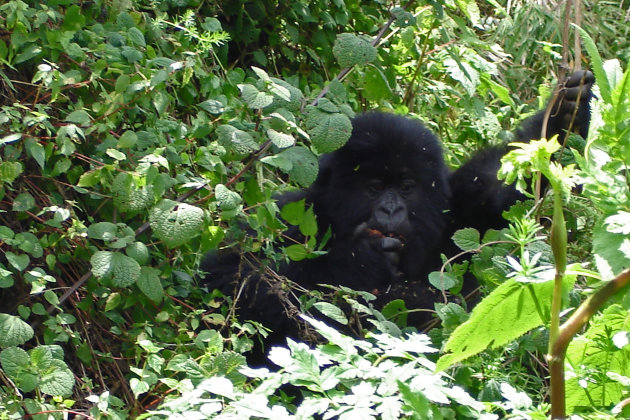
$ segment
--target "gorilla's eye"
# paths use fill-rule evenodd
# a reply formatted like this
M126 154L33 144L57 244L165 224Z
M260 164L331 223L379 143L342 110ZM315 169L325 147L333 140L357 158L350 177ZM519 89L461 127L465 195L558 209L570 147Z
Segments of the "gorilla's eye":
M401 192L409 192L413 190L414 189L416 184L414 180L408 179L407 180L403 180L400 184L399 189Z
M384 185L381 181L377 180L372 180L367 183L367 187L370 193L378 193L382 192L384 188Z

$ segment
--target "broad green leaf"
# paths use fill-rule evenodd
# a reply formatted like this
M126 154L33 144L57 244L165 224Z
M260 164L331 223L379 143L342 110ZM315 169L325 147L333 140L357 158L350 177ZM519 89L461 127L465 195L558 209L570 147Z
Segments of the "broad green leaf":
M292 225L299 225L304 218L305 210L305 199L287 203L282 208L280 213L283 219L288 223Z
M369 63L375 60L377 56L377 49L373 46L372 46L367 38L350 33L342 33L337 36L333 46L333 54L342 68L351 67L355 65L361 65Z
M503 345L519 337L534 328L543 324L549 320L551 298L553 290L553 281L538 283L520 283L511 279L504 282L487 296L474 308L468 321L458 327L453 333L445 345L443 354L437 362L437 370L443 370L456 363L487 349ZM570 288L575 280L575 276L565 276L564 288Z
M0 182L11 183L23 172L23 168L21 163L17 162L0 162Z
M325 110L326 105L331 103L328 101L320 101L320 105L307 107L307 116L306 123L307 129L314 147L320 153L327 153L336 150L344 145L350 137L352 130L352 125L348 116L340 112L330 112Z
M153 301L157 303L161 302L164 295L164 291L159 278L160 270L150 267L141 267L141 273L136 283L142 292Z
M90 115L84 110L76 110L71 113L66 117L65 121L81 125L88 125L90 122Z
M217 184L215 187L215 197L222 211L223 210L234 210L241 204L242 200L241 196L237 193L231 190L222 184Z
M54 359L52 361L52 368L42 373L39 386L40 391L51 396L68 396L72 394L74 383L74 376L65 363L62 360Z
M127 32L129 39L134 45L144 47L146 46L146 44L144 36L141 31L137 28L135 27L131 27Z
M140 274L141 269L138 263L133 259L117 252L101 251L96 251L91 258L92 270L93 274L98 278L102 278L111 274L112 276L112 285L121 288L126 287L136 282Z
M129 148L133 147L136 143L137 141L137 137L136 133L130 130L126 130L121 136L118 140L117 145L118 148Z
M464 228L456 231L452 238L454 242L461 250L466 251L477 250L480 246L480 234L476 229L472 228Z
M277 156L279 156L292 162L292 167L288 172L289 176L293 182L297 183L304 187L307 187L315 181L318 171L318 161L315 155L308 149L302 146L295 146L284 150Z
M127 255L137 261L140 265L144 265L148 262L150 257L148 247L142 242L137 241L130 244L126 247L125 251Z
M300 261L306 258L308 254L308 250L306 249L305 245L301 244L294 244L284 248L284 249L288 257L293 261Z
M205 217L203 209L184 203L180 203L170 200L163 199L155 206L150 210L149 219L154 235L165 243L169 247L173 248L183 244L199 235L203 226Z
M12 206L13 211L20 212L27 211L33 209L35 205L35 200L30 193L20 193L14 200Z
M14 254L13 252L7 251L5 255L7 260L16 270L21 271L25 270L30 263L30 259L28 255L22 254Z
M219 138L219 143L238 157L243 157L257 150L259 146L251 135L247 132L226 124L218 127L216 131Z
M243 98L249 107L253 109L259 109L264 108L270 105L273 101L273 96L269 94L264 92L260 92L256 87L250 84L241 84L237 86L241 91Z
M267 130L267 134L269 138L276 147L281 148L286 148L295 145L295 138L291 135L279 132L272 129Z
M0 313L0 347L4 348L14 346L18 346L23 344L32 338L34 334L34 331L31 326L18 317L2 313Z

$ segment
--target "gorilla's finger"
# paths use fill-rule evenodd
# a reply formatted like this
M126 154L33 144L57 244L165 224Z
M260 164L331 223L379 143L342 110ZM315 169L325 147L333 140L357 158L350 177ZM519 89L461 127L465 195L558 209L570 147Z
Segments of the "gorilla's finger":
M381 240L381 247L383 251L387 252L398 251L402 248L403 244L400 239L392 237L383 237Z
M565 100L576 101L579 97L581 101L588 99L592 85L595 81L593 73L589 71L575 71L565 83L565 89L563 89L562 93Z

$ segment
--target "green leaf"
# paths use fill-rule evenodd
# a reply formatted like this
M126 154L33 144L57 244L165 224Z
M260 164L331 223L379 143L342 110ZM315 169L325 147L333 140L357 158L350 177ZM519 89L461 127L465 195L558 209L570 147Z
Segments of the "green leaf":
M259 109L264 108L270 105L273 101L273 96L264 92L260 92L256 87L250 84L239 84L238 86L245 101L250 108L255 109Z
M154 235L165 243L170 248L176 247L185 243L199 235L203 226L205 217L203 209L184 203L179 203L171 200L163 199L155 206L150 210L149 219Z
M132 27L128 29L127 34L131 43L137 46L145 47L146 45L145 39L143 34L142 33L139 29L135 27Z
M436 271L429 274L429 281L432 286L439 290L445 291L450 289L458 284L458 280L452 273L448 272L442 272Z
M612 103L611 86L604 68L603 61L599 53L598 47L590 36L586 31L575 24L571 23L571 25L579 31L583 42L591 60L591 64L595 78L602 98L605 103Z
M141 267L141 273L136 283L142 292L153 301L157 303L161 302L164 295L164 291L159 278L160 270L150 267Z
M18 255L13 253L14 252L7 251L5 255L6 259L10 264L12 266L19 271L24 271L29 264L31 259L27 255L23 254Z
M27 211L33 209L35 205L35 201L32 195L28 193L20 193L14 200L12 206L13 211L20 212Z
M22 137L22 134L20 133L14 133L0 138L0 145L2 145L14 142L18 140Z
M148 247L142 242L135 242L126 246L125 251L127 255L137 261L140 265L144 265L148 262L150 257Z
M34 336L34 331L30 325L18 317L2 313L0 313L0 347L4 348L14 346L18 346L23 344L29 340Z
M272 129L267 130L267 134L269 138L276 147L281 148L286 148L295 145L295 138L291 135L279 132Z
M283 219L288 223L292 225L296 226L300 224L304 218L305 206L305 199L287 203L282 208L280 213Z
M2 162L0 165L0 181L11 184L23 171L22 164L18 162Z
M46 153L44 147L38 142L31 139L26 139L25 145L27 149L29 154L33 157L41 168L44 169L46 161Z
M320 153L327 153L336 150L344 145L350 137L352 130L352 124L348 116L340 112L329 112L325 108L333 103L322 99L317 107L311 106L306 108L307 115L306 122L307 130L311 138L314 147Z
M630 262L630 239L628 235L623 233L628 226L618 226L617 222L622 220L623 217L619 218L620 212L604 218L604 222L598 222L593 228L593 234L592 245L597 269L603 280L611 280L622 271L628 267Z
M54 396L68 396L72 394L74 383L74 377L73 372L69 370L66 364L62 360L53 359L52 364L54 368L42 374L40 381L39 388L42 393Z
M218 204L221 210L234 210L241 204L242 200L241 196L237 193L228 189L225 185L221 184L217 184L215 187L215 197Z
M333 46L333 54L342 68L351 67L355 65L360 65L369 63L375 60L377 55L377 49L373 46L370 43L366 37L361 37L351 33L342 33L337 36Z
M38 386L38 376L29 372L30 368L30 358L27 352L20 348L16 347L10 347L0 352L0 364L7 375L23 392L31 392Z
M108 222L100 222L92 224L88 227L88 237L90 238L102 240L109 241L116 238L117 233L118 229L116 224Z
M457 230L453 236L453 241L461 250L466 251L476 250L481 246L480 241L480 233L476 229L472 228L467 228L463 229Z
M219 143L238 157L244 157L257 150L259 146L254 140L252 136L247 132L238 129L230 125L225 124L218 127L216 131L219 138Z
M348 325L348 321L343 311L339 307L327 302L316 302L312 305L326 316L344 325Z
M117 252L101 251L96 251L91 258L92 270L93 274L98 278L102 278L111 274L112 276L112 285L121 288L126 287L134 283L140 275L141 269L138 263L133 259Z
M478 353L488 348L494 348L505 344L519 337L532 329L541 325L549 320L551 298L553 290L553 280L541 283L520 283L510 279L501 284L486 297L474 308L468 321L458 327L450 337L444 347L444 353L437 362L437 370L443 370L454 364ZM575 280L575 276L565 276L565 287L570 288Z
M294 146L283 151L278 155L292 163L291 169L287 172L292 181L297 183L304 187L307 187L315 181L318 171L318 161L315 155L308 149L302 146Z
M293 261L300 261L306 258L308 254L308 250L306 249L305 245L301 244L294 244L284 248L285 252L289 258Z
M106 150L106 154L116 160L121 161L125 160L126 159L126 155L123 153L115 149L111 148L110 148Z
M136 143L137 141L137 137L136 133L130 130L126 130L121 136L118 140L117 145L118 148L129 148L133 147Z
M221 114L225 111L225 107L222 102L213 99L209 99L198 104L198 106L205 111L211 114L217 115Z
M81 125L88 125L90 122L90 115L84 110L76 110L71 113L66 117L65 121Z

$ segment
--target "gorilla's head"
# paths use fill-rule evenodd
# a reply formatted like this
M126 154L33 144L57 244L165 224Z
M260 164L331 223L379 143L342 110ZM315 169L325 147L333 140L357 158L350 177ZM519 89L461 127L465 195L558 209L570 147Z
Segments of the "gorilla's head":
M334 241L370 240L409 277L426 274L425 258L433 258L439 246L445 223L444 219L450 196L446 169L438 139L419 122L391 114L379 113L367 113L354 118L352 136L342 148L322 158L320 162L320 173L311 190L315 209L321 226L331 225Z

